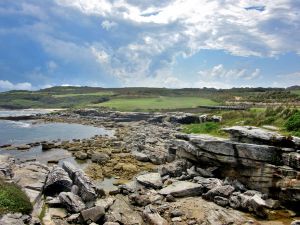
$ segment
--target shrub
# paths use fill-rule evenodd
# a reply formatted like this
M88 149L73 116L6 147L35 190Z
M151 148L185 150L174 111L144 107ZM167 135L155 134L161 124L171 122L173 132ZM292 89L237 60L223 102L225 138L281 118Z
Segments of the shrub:
M25 193L21 190L21 188L14 184L4 182L0 177L0 214L6 213L9 212L19 212L23 214L30 214L32 210L32 206L29 199Z
M286 120L285 126L288 131L294 131L299 132L300 130L300 112L298 112L294 113L292 116L291 115L287 121Z

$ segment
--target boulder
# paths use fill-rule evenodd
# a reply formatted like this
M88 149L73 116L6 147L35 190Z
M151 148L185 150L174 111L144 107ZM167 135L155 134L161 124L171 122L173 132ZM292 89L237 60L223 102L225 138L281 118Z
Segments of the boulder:
M10 214L6 214L1 218L0 219L0 224L3 225L24 225L29 223L30 217L25 215L23 215L20 213L8 213Z
M13 170L14 172L13 181L21 187L25 192L33 204L39 200L42 194L43 188L45 184L49 172L49 168L46 166L37 162L26 162L28 163L23 163L15 166Z
M82 210L80 214L83 222L96 222L100 220L105 214L105 209L101 206L97 206L84 210Z
M300 153L294 152L290 152L292 153L287 153L283 154L283 163L288 166L289 166L298 170L300 170Z
M42 144L42 150L49 150L55 148L55 143L49 142L45 142L43 143Z
M135 159L142 162L148 162L149 160L149 159L148 155L141 152L134 151L133 153L132 151L132 155L136 158Z
M173 123L185 124L198 123L200 122L199 118L200 117L194 114L188 113L182 113L184 114L179 114L170 116L169 119L170 122Z
M250 126L232 126L234 127L224 128L223 130L231 135L231 140L240 142L257 144L261 145L269 145L283 147L294 147L295 145L292 140L292 139L282 135L276 132L256 127Z
M226 198L219 196L215 196L213 200L217 205L224 207L228 205L229 203L229 202L228 198Z
M77 185L79 190L78 191L79 195L82 199L84 202L95 201L97 197L97 193L95 184L83 173L83 172L79 171L75 173L74 182L75 185Z
M7 179L11 179L13 176L13 172L12 168L14 160L10 156L6 155L0 155L0 177Z
M44 187L44 191L45 195L52 196L58 193L63 192L67 192L71 191L72 183L72 181L69 176L67 172L60 167L56 166L54 166L52 170L50 172L47 178L47 180Z
M139 213L134 210L126 200L126 198L120 195L118 195L112 206L109 209L105 216L105 221L108 222L119 222L120 224L133 225L139 225L144 224L142 218Z
M73 213L77 213L81 211L85 208L85 204L84 204L79 196L72 194L74 193L68 192L61 192L58 196L61 203L65 206L68 211Z
M110 159L109 155L105 153L99 152L95 152L97 153L93 153L91 156L91 158L92 162L100 164L103 164L109 161Z
M143 215L145 219L148 223L148 224L153 225L167 225L169 224L165 219L161 217L157 211L150 205L148 206L146 206L144 212L143 210Z
M235 190L233 186L229 185L224 185L226 186L217 186L210 190L205 194L204 193L203 198L210 200L213 200L215 196L219 196L227 198L231 195L234 191Z
M74 154L75 158L81 160L86 160L88 158L88 154L84 152L80 151L79 151L75 153Z
M82 199L84 202L95 201L97 197L97 193L95 184L89 179L81 169L76 168L72 163L68 162L64 162L62 166L72 179L74 183L78 188L78 194Z
M157 189L162 187L163 186L162 179L159 173L145 173L147 174L140 175L136 177L136 179L138 182L146 187L153 188Z
M186 161L184 160L177 160L170 163L165 164L160 166L158 170L162 177L163 176L168 175L172 177L178 177L182 175L182 172L186 171L187 167Z
M194 179L193 180L198 183L202 185L205 191L207 191L219 186L222 186L223 185L223 181L217 178L210 178L198 177L194 177Z
M171 195L175 197L181 197L194 196L201 195L203 190L203 186L202 185L186 181L177 181L166 187L160 190L159 193L166 196L169 195Z

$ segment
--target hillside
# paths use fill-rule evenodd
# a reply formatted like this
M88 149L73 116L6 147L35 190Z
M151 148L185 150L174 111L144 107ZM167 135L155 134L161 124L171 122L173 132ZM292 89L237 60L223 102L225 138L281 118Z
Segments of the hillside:
M205 106L241 104L283 104L290 103L298 105L300 101L300 90L297 86L286 89L280 88L243 88L221 89L206 88L200 89L192 89L188 88L182 89L150 88L115 88L75 87L69 86L67 87L55 87L44 89L37 91L12 91L0 93L0 108L16 109L31 108L71 108L94 107L101 107L124 111L154 111L196 108L199 106Z

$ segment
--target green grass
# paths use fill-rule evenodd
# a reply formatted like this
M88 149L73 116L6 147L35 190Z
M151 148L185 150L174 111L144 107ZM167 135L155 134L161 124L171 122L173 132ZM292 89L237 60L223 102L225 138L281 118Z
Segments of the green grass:
M205 122L207 123L193 124L185 125L183 129L183 132L190 134L192 133L197 134L209 134L215 136L227 136L227 134L219 129L221 128L221 123L209 122Z
M292 90L291 92L294 94L300 95L300 90Z
M26 195L19 187L14 184L4 182L0 177L0 215L9 212L19 212L25 214L29 214L32 210L32 206L29 199Z
M197 97L156 97L154 98L123 98L113 99L107 102L96 104L89 105L92 107L105 107L117 110L124 111L142 111L151 110L170 109L193 108L203 105L217 105L217 103L209 99Z
M217 136L222 136L225 134L221 130L222 128L236 125L243 126L247 125L261 127L265 125L270 125L274 126L278 128L280 133L284 135L289 135L300 136L300 112L296 107L292 107L278 106L279 107L257 108L253 108L249 110L241 111L221 111L213 114L222 115L222 122L214 125L213 123L193 124L183 126L183 131L187 133L205 133Z
M93 92L91 93L77 93L65 94L61 94L51 95L55 98L61 98L70 97L85 96L110 96L115 94L112 92Z

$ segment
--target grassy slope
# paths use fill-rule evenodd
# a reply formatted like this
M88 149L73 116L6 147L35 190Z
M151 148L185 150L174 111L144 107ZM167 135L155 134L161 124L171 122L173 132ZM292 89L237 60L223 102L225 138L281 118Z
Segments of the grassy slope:
M62 94L57 94L51 95L55 98L63 98L70 97L87 96L110 96L114 94L113 92L103 91L99 92L85 93L78 93Z
M255 108L245 111L227 111L217 112L217 114L222 116L223 118L222 122L217 124L212 123L194 124L187 125L183 126L183 132L189 133L210 134L216 136L227 136L225 132L221 131L222 128L230 126L239 125L248 125L261 127L265 125L269 125L277 127L282 134L300 136L300 121L297 125L298 127L293 131L288 131L285 126L286 122L296 113L300 111L296 107L292 108L285 107L281 106L282 107L270 108Z
M165 109L194 108L201 105L216 105L217 103L209 99L202 98L196 97L158 97L154 98L140 98L124 99L126 98L113 99L110 101L98 104L90 105L94 107L97 106L106 107L118 110L125 111L146 110Z
M13 184L7 183L5 183L0 177L0 215L4 213L11 212L20 212L24 214L29 214L32 210L32 206L29 200L29 199L23 191L17 186Z

